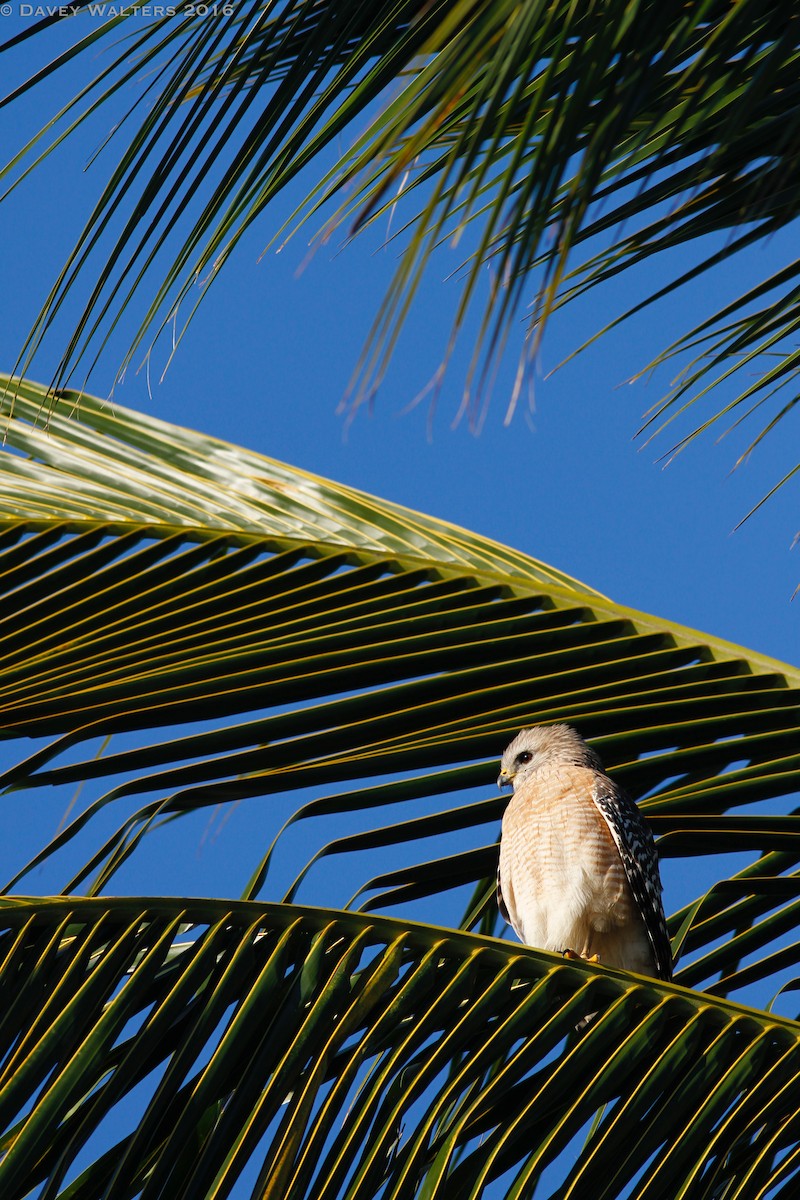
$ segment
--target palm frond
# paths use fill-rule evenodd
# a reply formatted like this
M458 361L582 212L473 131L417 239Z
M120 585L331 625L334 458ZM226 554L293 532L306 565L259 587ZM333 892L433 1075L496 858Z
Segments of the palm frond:
M39 1187L62 1198L230 1195L243 1179L249 1194L320 1200L484 1195L523 1196L544 1176L561 1181L565 1195L619 1196L635 1181L642 1200L666 1196L679 1178L698 1181L706 1194L751 1195L777 1185L796 1186L800 1137L792 1085L799 1066L798 1024L690 992L489 939L378 917L293 907L204 900L18 899L0 905L0 985L3 989L0 1184L7 1200L20 1200ZM596 1013L588 1033L577 1037L573 1026L588 1009ZM110 1148L85 1166L85 1151L104 1139Z
M800 864L798 671L756 654L621 606L541 563L478 536L221 442L93 399L6 379L0 464L0 730L4 739L3 802L42 816L45 799L81 788L71 820L10 879L0 903L0 1187L4 1200L274 1195L291 1200L526 1198L541 1183L560 1196L670 1200L678 1193L745 1198L796 1190L800 1143L795 1093L800 1025L769 1010L791 1004L798 985ZM521 725L559 719L577 724L641 804L659 837L674 948L683 955L674 985L498 941L493 886L501 801L492 785L500 749ZM171 862L154 866L147 853L164 827L218 807L234 820L242 802L259 806L249 862L235 838L240 900L100 895L143 878L180 891ZM38 868L66 895L33 899L12 892ZM325 908L308 906L315 871L326 862L346 865L325 877ZM413 920L422 904L437 926Z
M682 980L724 993L758 984L764 1001L791 978L800 950L791 940L800 894L800 822L792 809L800 775L798 675L792 668L679 626L626 609L534 560L467 532L203 436L86 397L66 396L48 413L46 389L8 381L5 454L0 459L0 558L4 619L0 720L5 739L37 738L32 751L19 750L0 780L10 797L60 795L86 785L74 817L6 885L16 888L36 866L62 862L57 890L101 892L140 859L163 823L220 808L232 815L244 801L259 806L259 839L237 885L245 898L303 899L322 864L347 861L336 904L412 914L435 896L455 923L496 930L492 885L502 801L493 785L499 753L520 726L549 721L572 722L597 745L609 768L640 802L654 825L666 863L738 855L734 877L723 867L680 904L671 928L685 955ZM98 737L113 741L97 754ZM89 846L76 861L72 846Z

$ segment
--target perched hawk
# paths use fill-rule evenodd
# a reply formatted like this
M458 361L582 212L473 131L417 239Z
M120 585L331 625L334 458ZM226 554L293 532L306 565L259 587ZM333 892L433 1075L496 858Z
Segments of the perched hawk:
M632 799L604 773L599 757L569 725L537 726L520 732L503 753L498 786L510 785L515 790L503 817L498 872L498 906L523 943L552 951L568 952L616 967L669 980L672 974L672 958L663 910L657 854L651 832Z

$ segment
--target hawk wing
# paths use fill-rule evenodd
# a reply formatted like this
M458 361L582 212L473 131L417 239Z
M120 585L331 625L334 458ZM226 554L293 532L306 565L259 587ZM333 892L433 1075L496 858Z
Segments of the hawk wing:
M673 960L661 895L662 888L656 847L651 830L631 797L608 776L602 773L596 773L592 799L606 822L618 850L633 897L644 923L659 977L668 981L672 978Z
M500 914L503 919L508 925L513 925L502 893L501 883L500 866L498 862L497 873L497 878L496 891L497 903Z

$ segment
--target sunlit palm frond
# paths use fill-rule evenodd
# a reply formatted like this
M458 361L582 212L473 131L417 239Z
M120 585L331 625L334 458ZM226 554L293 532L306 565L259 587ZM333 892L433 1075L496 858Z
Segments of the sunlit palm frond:
M6 379L0 464L0 725L4 739L3 802L35 815L40 850L9 879L0 908L0 1182L3 1198L277 1196L295 1199L526 1197L542 1178L565 1195L672 1197L679 1179L712 1195L748 1197L795 1185L800 1141L794 1094L800 1025L766 1011L768 1002L790 1012L799 974L800 857L798 672L769 659L618 605L541 563L471 533L213 439L97 400ZM674 947L682 952L675 986L560 958L465 930L500 931L492 890L502 801L493 786L500 749L521 725L556 720L575 722L645 809L659 838ZM182 892L198 832L192 818L216 810L227 818L216 839L234 861L225 879L245 900L100 895L110 890ZM68 895L33 900L13 893L42 879ZM71 809L54 837L44 833L52 806ZM167 830L184 830L165 860L156 850ZM256 810L247 834L232 829L248 804ZM210 890L209 856L202 858L198 890Z
M763 952L792 929L800 893L800 825L790 810L800 777L798 675L790 667L615 604L537 561L459 529L204 436L85 397L65 396L48 412L46 391L31 384L8 384L7 452L0 461L0 552L5 612L0 708L5 737L41 739L3 772L2 783L18 795L61 795L86 784L79 810L12 882L41 864L61 863L58 888L103 891L137 860L164 822L251 802L261 814L259 839L237 885L246 897L304 898L323 864L349 861L332 902L415 914L415 904L441 896L453 922L496 929L492 884L501 801L493 785L498 755L513 732L526 724L559 720L576 724L649 814L666 861L738 854L736 877L712 875L675 915L672 930L686 954L685 979L724 993L757 982L776 991L800 957L800 947L782 944L776 958ZM303 828L301 857L293 830ZM98 737L114 739L97 753Z

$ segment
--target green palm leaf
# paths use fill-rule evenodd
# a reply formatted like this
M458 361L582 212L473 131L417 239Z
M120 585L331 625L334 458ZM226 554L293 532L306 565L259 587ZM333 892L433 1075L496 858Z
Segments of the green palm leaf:
M7 898L0 906L2 1195L60 1197L262 1195L310 1197L529 1195L537 1179L560 1179L561 1195L750 1195L793 1183L798 1142L794 1097L798 1023L765 1011L774 995L785 1009L799 977L800 820L793 810L800 772L798 672L769 659L615 604L547 566L468 532L189 431L72 393L49 409L46 389L5 380L5 451L0 458L1 709L5 802L33 810L82 788L68 822L6 885L11 893L45 873L60 899ZM520 726L557 719L577 724L647 813L660 840L674 946L683 952L674 987L555 957L482 935L502 932L492 894L502 802L493 784L500 750ZM183 858L195 815L256 804L260 820L248 862L239 845L235 888L243 900L107 898L137 879L170 891L174 872L151 854L164 827L184 824ZM573 1029L589 1011L599 1014L579 1038Z
M400 205L400 267L372 331L361 366L359 396L369 395L380 382L411 300L432 257L452 238L464 246L461 296L455 305L454 335L475 307L480 331L466 383L467 399L477 404L525 301L532 305L521 359L530 362L551 309L628 268L682 244L698 243L697 261L657 293L696 279L711 266L770 237L796 217L798 29L785 5L715 0L678 5L619 0L601 6L542 0L445 1L434 6L403 0L379 7L300 0L281 6L246 1L218 6L212 18L190 7L146 21L132 4L136 33L112 50L100 71L5 168L10 186L90 116L107 108L130 137L30 337L31 355L85 276L91 292L64 352L55 382L61 386L82 359L92 363L124 310L141 292L146 311L129 353L179 313L182 323L245 232L312 161L319 182L297 212L298 220L323 207L327 233L331 201L340 206L333 219L360 230ZM699 423L690 437L725 415L760 417L751 443L757 443L795 403L798 263L792 262L720 308L664 352L685 368L657 415L666 417L722 379L747 372L739 395ZM6 105L129 28L115 15L73 42L4 99ZM37 37L64 17L54 15L30 26L3 48ZM343 158L336 139L367 124ZM123 106L131 80L141 89L129 112ZM160 283L145 282L155 264ZM487 264L495 282L484 288ZM709 251L707 235L722 235Z
M255 1183L252 1194L288 1197L456 1197L481 1194L500 1178L507 1197L523 1196L548 1169L558 1168L566 1195L617 1196L636 1179L642 1198L677 1194L678 1179L703 1187L703 1194L752 1195L796 1178L800 1134L791 1083L797 1073L800 1042L797 1024L667 985L604 971L498 941L360 914L207 900L15 900L2 907L3 981L14 979L15 1002L4 1013L4 1045L13 1047L0 1082L0 1110L6 1130L0 1182L10 1200L48 1183L48 1194L68 1196L228 1196L246 1169ZM59 1191L81 1150L109 1129L115 1144ZM576 1039L573 1026L589 1005L596 1013L591 1033ZM125 1100L145 1087L144 1109L135 1118Z

